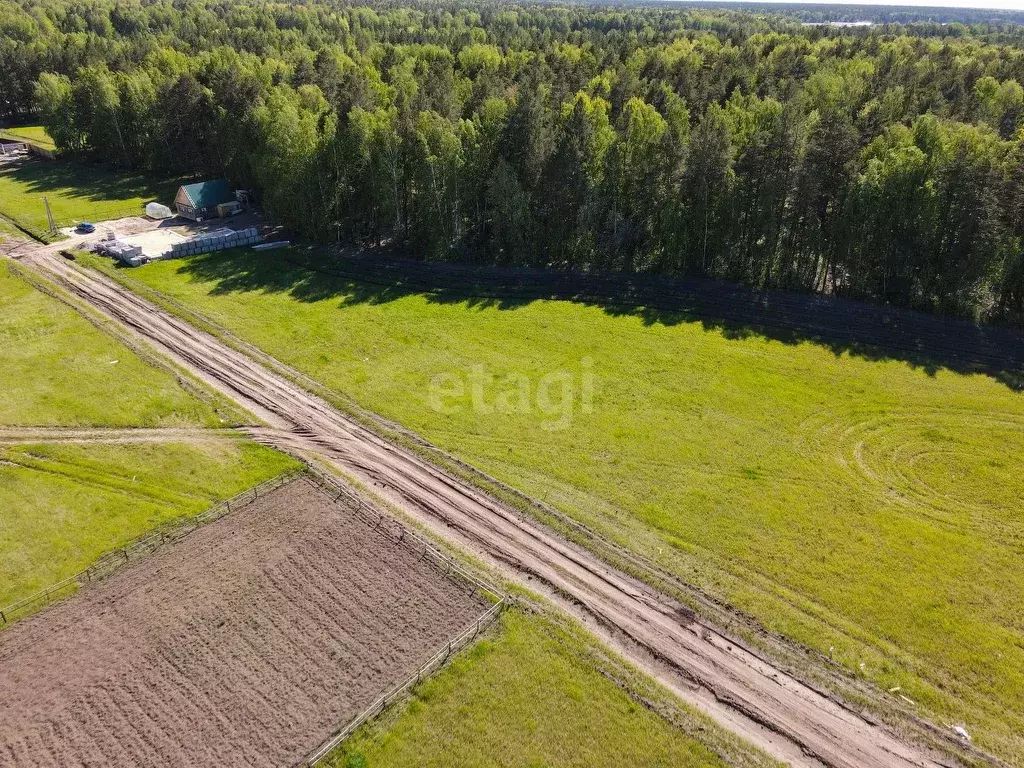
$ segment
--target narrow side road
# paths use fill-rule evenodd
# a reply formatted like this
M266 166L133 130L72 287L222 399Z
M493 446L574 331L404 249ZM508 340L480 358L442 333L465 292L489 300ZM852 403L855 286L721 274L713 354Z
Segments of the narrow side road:
M243 439L245 434L234 429L172 428L118 428L2 426L0 430L0 445L8 445L30 443L183 443L194 444L217 441Z
M287 451L314 453L374 488L408 514L489 562L502 564L506 573L531 589L540 587L576 615L594 620L603 628L646 651L629 657L722 725L759 746L778 759L795 766L833 766L837 768L936 768L947 764L925 750L905 742L885 726L872 723L853 710L807 686L689 616L680 604L572 545L538 523L520 517L495 500L346 418L329 404L252 359L146 301L103 276L63 260L47 247L23 256L22 263L45 274L106 315L127 326L165 354L267 422L270 428L249 430L253 436Z

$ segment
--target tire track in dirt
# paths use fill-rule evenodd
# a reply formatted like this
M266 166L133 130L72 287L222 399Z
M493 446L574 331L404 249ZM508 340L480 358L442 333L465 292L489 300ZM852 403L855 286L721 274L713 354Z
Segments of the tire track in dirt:
M808 686L692 618L680 604L601 562L596 556L570 544L537 523L519 518L503 505L354 422L308 391L99 275L81 270L42 249L23 261L43 271L97 309L134 330L161 351L266 421L273 428L262 433L266 442L292 452L309 452L325 458L342 470L383 490L383 495L414 517L489 560L509 566L520 582L537 589L538 581L574 614L593 617L628 648L634 646L646 652L627 654L693 705L782 761L801 766L834 766L838 768L938 768L943 762L827 695Z
M20 426L0 426L0 445L35 443L173 443L199 444L225 440L241 440L246 436L233 429L174 428L80 428Z

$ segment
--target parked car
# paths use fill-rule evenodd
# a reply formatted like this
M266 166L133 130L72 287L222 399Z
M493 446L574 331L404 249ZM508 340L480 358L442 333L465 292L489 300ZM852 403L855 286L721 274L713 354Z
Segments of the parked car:
M95 232L95 225L89 222L81 222L78 226L76 231L80 233L87 234Z

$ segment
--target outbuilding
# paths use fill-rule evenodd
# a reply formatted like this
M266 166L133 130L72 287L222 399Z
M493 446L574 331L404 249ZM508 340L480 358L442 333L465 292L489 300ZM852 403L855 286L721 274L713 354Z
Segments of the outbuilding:
M0 155L4 156L8 155L23 154L27 151L27 146L25 143L13 140L2 138L0 138Z
M226 179L221 179L180 186L174 201L178 214L195 222L218 217L218 206L235 201L235 197Z

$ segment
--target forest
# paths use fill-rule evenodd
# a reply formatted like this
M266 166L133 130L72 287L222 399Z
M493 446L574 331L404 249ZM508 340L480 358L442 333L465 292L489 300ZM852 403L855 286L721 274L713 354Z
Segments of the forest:
M666 4L614 6L508 4L462 0L350 3L315 0L275 3L253 0L0 0L0 121L41 121L64 156L136 171L227 176L235 186L251 189L268 216L309 241L385 245L417 258L586 271L639 272L725 279L755 286L860 298L995 323L1024 325L1024 29L1008 21L939 24L923 20L844 29L804 24L794 17Z

